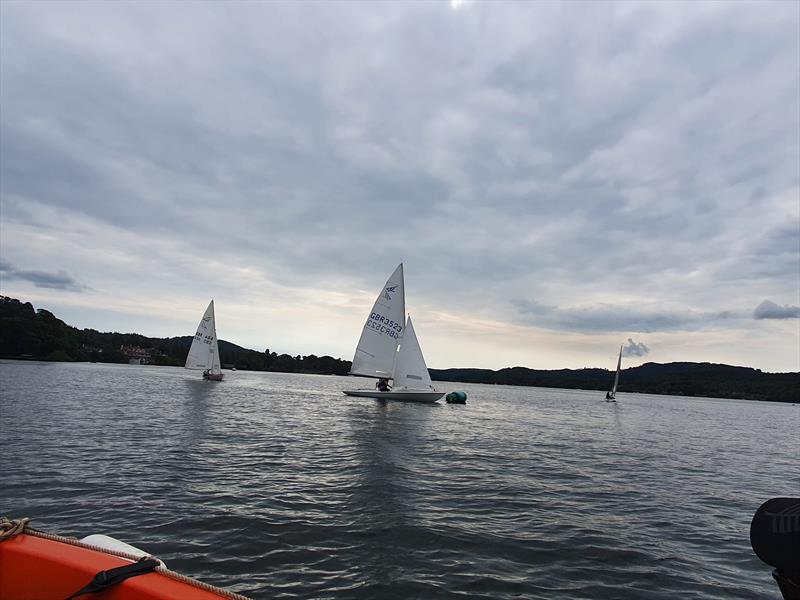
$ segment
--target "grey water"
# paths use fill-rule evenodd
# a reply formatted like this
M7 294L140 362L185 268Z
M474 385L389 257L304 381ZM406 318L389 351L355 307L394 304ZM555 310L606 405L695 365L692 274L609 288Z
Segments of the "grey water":
M169 568L256 598L726 598L780 598L769 571L751 552L748 535L752 513L769 497L800 494L800 407L789 404L617 393L618 403L604 403L602 392L443 383L442 389L468 391L467 405L421 405L343 397L341 390L370 380L308 375L227 371L224 383L203 382L197 373L169 367L0 361L0 516L31 516L36 527L65 535L109 534L161 557Z

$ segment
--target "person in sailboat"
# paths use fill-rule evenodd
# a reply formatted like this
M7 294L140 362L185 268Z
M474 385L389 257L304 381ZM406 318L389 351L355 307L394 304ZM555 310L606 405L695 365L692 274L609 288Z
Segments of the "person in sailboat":
M391 389L388 383L388 379L384 378L379 378L377 383L376 384L376 389L377 389L382 392L387 392Z

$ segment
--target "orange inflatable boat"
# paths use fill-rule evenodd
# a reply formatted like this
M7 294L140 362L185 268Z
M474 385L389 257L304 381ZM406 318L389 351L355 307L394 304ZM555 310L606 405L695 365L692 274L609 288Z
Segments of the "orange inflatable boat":
M27 527L27 519L12 521L0 517L0 600L56 600L101 598L105 600L218 600L222 598L248 600L243 596L229 592L170 571L159 560L149 556L141 550L105 536L93 536L79 540L49 534Z

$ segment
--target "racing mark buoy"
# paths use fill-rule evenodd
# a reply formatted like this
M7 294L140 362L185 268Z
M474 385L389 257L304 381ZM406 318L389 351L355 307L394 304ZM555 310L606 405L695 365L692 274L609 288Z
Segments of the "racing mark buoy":
M454 391L447 394L446 398L446 402L452 404L465 404L467 399L467 394L463 391Z

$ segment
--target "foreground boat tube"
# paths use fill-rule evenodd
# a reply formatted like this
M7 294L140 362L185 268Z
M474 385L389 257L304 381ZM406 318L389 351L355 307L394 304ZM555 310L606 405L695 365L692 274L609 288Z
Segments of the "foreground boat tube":
M22 532L0 537L0 598L9 600L36 599L46 600L53 599L62 600L70 597L89 585L101 571L107 571L121 567L137 565L136 557L126 558L75 540L27 529ZM217 600L224 598L246 600L243 596L214 587L170 571L161 566L155 566L154 570L125 579L102 592L102 598L109 600ZM93 598L93 593L79 598Z

